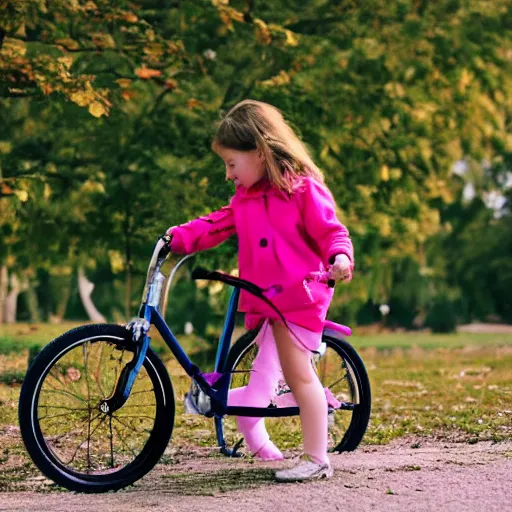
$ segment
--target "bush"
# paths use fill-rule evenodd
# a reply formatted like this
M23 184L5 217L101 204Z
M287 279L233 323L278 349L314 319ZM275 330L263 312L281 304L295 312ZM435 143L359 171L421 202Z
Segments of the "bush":
M425 322L425 326L431 328L432 332L437 333L448 333L456 331L457 321L454 305L446 296L439 296L434 299L430 308Z
M9 370L0 374L0 384L12 385L15 384L22 384L25 376L25 372L17 370Z

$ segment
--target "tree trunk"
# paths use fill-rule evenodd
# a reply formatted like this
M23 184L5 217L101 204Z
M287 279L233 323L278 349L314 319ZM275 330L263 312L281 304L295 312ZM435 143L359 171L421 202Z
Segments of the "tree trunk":
M5 307L4 311L5 317L4 316L5 323L16 323L17 304L17 300L20 293L28 289L28 282L26 279L22 282L18 279L17 275L13 273L10 279L10 290L5 300Z
M87 279L84 272L81 266L78 271L78 279L79 293L84 307L91 321L99 323L105 323L106 321L105 317L98 311L93 302L91 296L92 292L94 288L94 284Z
M0 268L0 324L5 322L5 303L7 295L8 285L8 271L6 266L2 265Z
M126 277L125 284L125 316L127 320L131 318L132 314L131 302L132 284L132 271L131 236L132 232L131 221L130 204L128 200L127 205L127 210L124 224L125 244Z
M41 315L40 317L38 298L35 289L34 282L28 287L27 291L28 299L27 303L30 315L31 322L36 323L41 322Z
M57 300L57 304L55 312L56 313L51 315L51 319L52 323L59 323L63 320L69 300L70 296L71 296L72 282L73 275L71 274L68 276L57 276L52 279L58 279L58 284L59 294Z

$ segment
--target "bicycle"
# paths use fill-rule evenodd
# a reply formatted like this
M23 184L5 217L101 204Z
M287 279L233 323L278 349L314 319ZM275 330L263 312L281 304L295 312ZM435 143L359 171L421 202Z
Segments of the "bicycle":
M19 420L22 437L29 455L41 472L60 486L78 492L104 492L121 489L133 483L150 471L164 453L172 434L176 405L172 383L164 364L150 347L149 329L152 324L161 335L181 366L192 379L191 396L199 413L213 418L220 452L227 456L239 456L240 441L229 449L224 438L223 421L225 416L282 417L299 415L298 406L280 407L273 403L261 408L226 405L229 389L246 383L256 349L254 342L258 329L247 332L230 347L240 290L244 289L268 302L261 289L253 284L230 275L198 269L192 272L193 279L218 280L233 287L215 360L215 372L205 374L191 361L160 314L165 310L169 287L176 272L188 256L180 260L167 278L160 270L170 253L170 238L166 235L158 239L149 265L139 317L126 326L110 324L87 325L70 330L48 344L34 360L25 377L19 400ZM363 362L355 350L344 338L352 333L348 327L326 321L321 346L312 361L324 386L328 388L335 402L329 404L330 452L352 451L358 446L367 428L371 406L370 384ZM288 393L290 389L281 389L279 394Z

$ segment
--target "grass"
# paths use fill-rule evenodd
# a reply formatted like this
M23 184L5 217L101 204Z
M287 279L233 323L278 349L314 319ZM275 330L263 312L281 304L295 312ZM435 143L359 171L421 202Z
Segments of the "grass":
M354 335L350 337L350 341L357 349L370 348L375 348L379 350L393 350L399 348L420 348L428 350L439 348L445 349L449 348L453 349L471 346L512 346L512 334L459 333L451 334L432 334L424 332L413 332L376 334L360 336Z
M373 397L372 417L363 443L382 444L403 436L412 436L419 447L423 436L474 443L483 440L495 440L512 439L512 335L496 334L466 334L444 335L399 333L367 336L354 336L351 340L365 362L371 381ZM17 403L21 378L26 370L30 347L43 345L75 324L59 325L16 325L3 328L0 338L0 426L17 425ZM160 350L172 379L177 401L177 412L172 444L181 447L192 446L215 450L215 438L212 420L183 414L183 397L190 384L189 378L165 348ZM297 419L289 418L269 421L277 445L286 448L298 447L301 438ZM229 418L226 422L226 437L231 444L239 437L233 420Z

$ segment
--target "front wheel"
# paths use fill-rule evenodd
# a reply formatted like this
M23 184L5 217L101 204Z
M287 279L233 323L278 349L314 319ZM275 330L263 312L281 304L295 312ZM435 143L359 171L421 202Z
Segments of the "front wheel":
M152 469L163 453L171 437L175 411L174 393L169 376L161 361L149 348L128 400L123 407L112 413L101 411L100 404L112 395L121 371L134 357L134 347L130 332L121 326L100 324L84 326L65 333L43 349L27 372L21 391L19 405L19 418L22 437L32 459L41 472L58 484L71 490L83 492L102 492L117 490L133 483Z
M369 422L371 407L371 395L369 378L362 360L355 350L347 341L323 334L322 342L324 350L323 355L313 355L312 362L323 387L328 389L337 400L343 404L339 409L329 408L328 425L329 425L328 448L330 452L352 451L357 448L365 433ZM249 331L236 342L231 349L227 360L226 371L233 371L231 389L247 385L249 381L250 370L257 353L257 347L254 341L258 331ZM266 426L271 439L283 448L297 448L302 439L299 417L285 417L283 418L266 418ZM236 428L229 420L225 423L227 432L234 432Z

